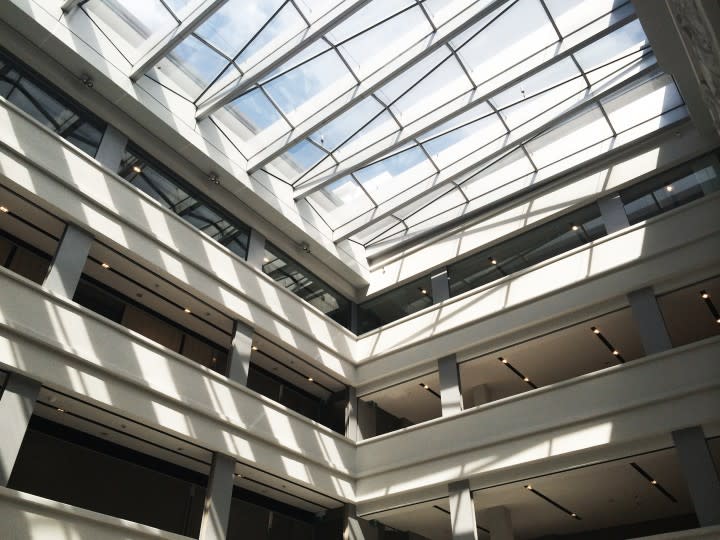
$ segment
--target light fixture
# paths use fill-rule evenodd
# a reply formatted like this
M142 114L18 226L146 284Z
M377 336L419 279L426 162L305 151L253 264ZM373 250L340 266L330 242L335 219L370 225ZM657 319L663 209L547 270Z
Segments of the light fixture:
M653 485L657 485L657 480L653 479L652 481L651 479L651 484Z
M610 341L603 335L597 327L593 326L591 330L603 344L611 353L612 355L616 357L619 363L625 363L624 359L621 355L618 349L616 349Z
M529 484L523 487L527 488L525 489L532 491L533 489L532 485Z
M81 83L88 88L92 88L94 87L94 83L91 77L87 74L81 74L80 79Z
M188 308L184 308L184 312L190 314L191 312L192 311Z
M208 176L208 181L216 185L220 185L220 180L218 174L211 172Z
M595 335L600 334L600 330L596 327L591 327L591 329Z
M524 382L530 382L529 378L525 377L523 379Z
M314 379L312 377L308 377L307 380L310 382L314 382Z
M132 168L133 172L138 173L138 174L142 172L142 168L139 165L135 164L137 165L133 165Z
M61 408L57 408L57 412L60 413L64 413L65 411L65 410Z
M530 381L529 377L526 376L520 371L511 364L503 357L498 357L499 362L500 361L517 376L521 379L533 389L538 389L537 385Z
M574 231L578 231L579 229L579 227L577 225L573 224L572 223L571 228Z
M269 258L268 257L264 257L263 260L264 263L268 263L269 262Z
M671 185L667 185L665 188L667 192L672 192L673 190L673 186Z
M531 492L536 496L542 499L564 513L576 520L581 520L580 516L546 495L534 488L529 484L524 486L525 489Z
M253 351L257 351L258 349L259 348L255 345L252 345L251 348Z
M497 260L495 258L491 257L488 258L491 264L495 265L497 264Z
M427 390L428 389L429 389L428 385L423 383L422 382L422 387Z
M618 354L620 354L618 350L613 350L612 353L613 355L618 356L620 355Z
M707 299L711 296L705 291L701 291L701 298L703 299Z
M498 358L500 359L502 363L506 364L508 363L507 359L506 359L502 357Z
M421 294L426 295L427 295L427 290L423 288L420 289Z
M634 462L629 465L634 469L657 490L670 500L675 503L677 503L677 499L651 475L645 470L641 466Z
M109 269L110 267L111 266L107 263L104 262L100 265L105 269Z
M0 206L0 212L5 213L9 213L9 209L8 208L4 206Z

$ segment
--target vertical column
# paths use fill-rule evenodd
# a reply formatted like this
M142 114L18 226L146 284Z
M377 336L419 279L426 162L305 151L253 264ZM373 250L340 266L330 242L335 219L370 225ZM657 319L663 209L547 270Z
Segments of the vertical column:
M490 508L485 511L485 516L487 527L490 532L490 540L514 540L514 535L512 527L510 512L506 507L499 506L497 507Z
M72 299L83 271L93 239L92 235L72 224L67 224L48 272L43 284L48 289Z
M251 229L248 246L248 251L246 261L253 267L262 271L262 266L264 262L265 250L265 237L255 229Z
M448 276L446 269L442 269L431 275L431 284L433 304L436 304L450 298L450 294Z
M456 357L454 354L438 360L439 379L441 399L442 416L448 416L463 411L463 402L460 385L459 374Z
M17 373L11 373L8 377L0 399L0 485L6 486L8 482L16 460L41 387L40 383Z
M639 332L644 351L648 355L664 351L673 347L656 298L653 290L650 286L627 294L633 317L638 327Z
M347 401L345 409L345 436L353 441L358 441L358 401L356 389L353 387L348 387L347 394Z
M701 527L720 525L720 481L709 451L702 427L696 426L671 433L676 447L681 468L685 477L694 506L698 521Z
M253 329L240 321L235 321L234 333L228 360L228 371L227 376L232 380L246 386L248 379L252 349L252 345Z
M220 453L214 453L205 500L201 525L199 540L225 540L227 533L232 498L235 460L230 457Z
M599 200L598 203L607 233L610 234L629 226L629 222L621 199L619 195L609 197Z
M449 500L452 536L453 540L478 540L474 505L468 482L467 480L450 483L448 487L449 493Z
M112 172L118 172L120 167L124 151L128 141L126 136L112 126L108 124L101 140L95 159Z
M357 517L355 505L346 504L344 508L344 515L343 540L379 540L378 530L367 521Z

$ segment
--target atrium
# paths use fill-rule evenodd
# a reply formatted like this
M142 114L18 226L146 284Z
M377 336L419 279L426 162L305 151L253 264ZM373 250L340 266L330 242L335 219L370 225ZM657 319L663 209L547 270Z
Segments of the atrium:
M218 540L579 540L720 538L720 4L715 0L0 0L0 538L10 540L181 539Z

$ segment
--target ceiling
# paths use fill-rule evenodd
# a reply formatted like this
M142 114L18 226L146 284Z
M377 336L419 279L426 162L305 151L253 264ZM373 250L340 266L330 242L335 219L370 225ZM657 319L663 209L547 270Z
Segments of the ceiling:
M630 1L620 0L251 0L87 0L66 21L83 29L89 19L133 67L129 76L146 87L164 87L184 101L200 121L210 119L246 159L248 171L258 182L270 185L278 180L289 185L296 201L305 203L332 231L335 242L350 239L377 255L417 236L435 230L529 186L552 170L553 175L594 157L612 147L615 137L643 125L650 133L687 115L673 79L661 72Z
M521 540L544 537L550 535L564 535L692 514L693 510L674 447L650 453L554 474L475 491L473 495L476 510L477 526L485 528L489 525L484 511L497 505L509 509L515 538ZM449 506L444 498L401 509L365 516L400 530L411 531L434 540L451 540L450 519L447 513ZM634 462L678 501L674 502L631 466ZM527 485L580 517L576 519L526 488ZM720 463L720 440L716 439L709 442L716 463ZM479 531L478 539L489 538L489 534Z

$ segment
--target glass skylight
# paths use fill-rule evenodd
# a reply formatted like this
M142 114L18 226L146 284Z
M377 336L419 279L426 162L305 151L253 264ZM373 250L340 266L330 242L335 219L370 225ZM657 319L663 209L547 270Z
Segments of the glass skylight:
M270 175L294 187L296 200L305 199L334 232L334 241L350 239L376 252L471 217L489 206L531 189L576 166L684 118L687 114L673 79L661 72L629 0L148 0L144 1L90 0L81 7L133 63L168 36L172 45L144 74L196 104L199 118L209 116L248 160L248 170L261 182Z

